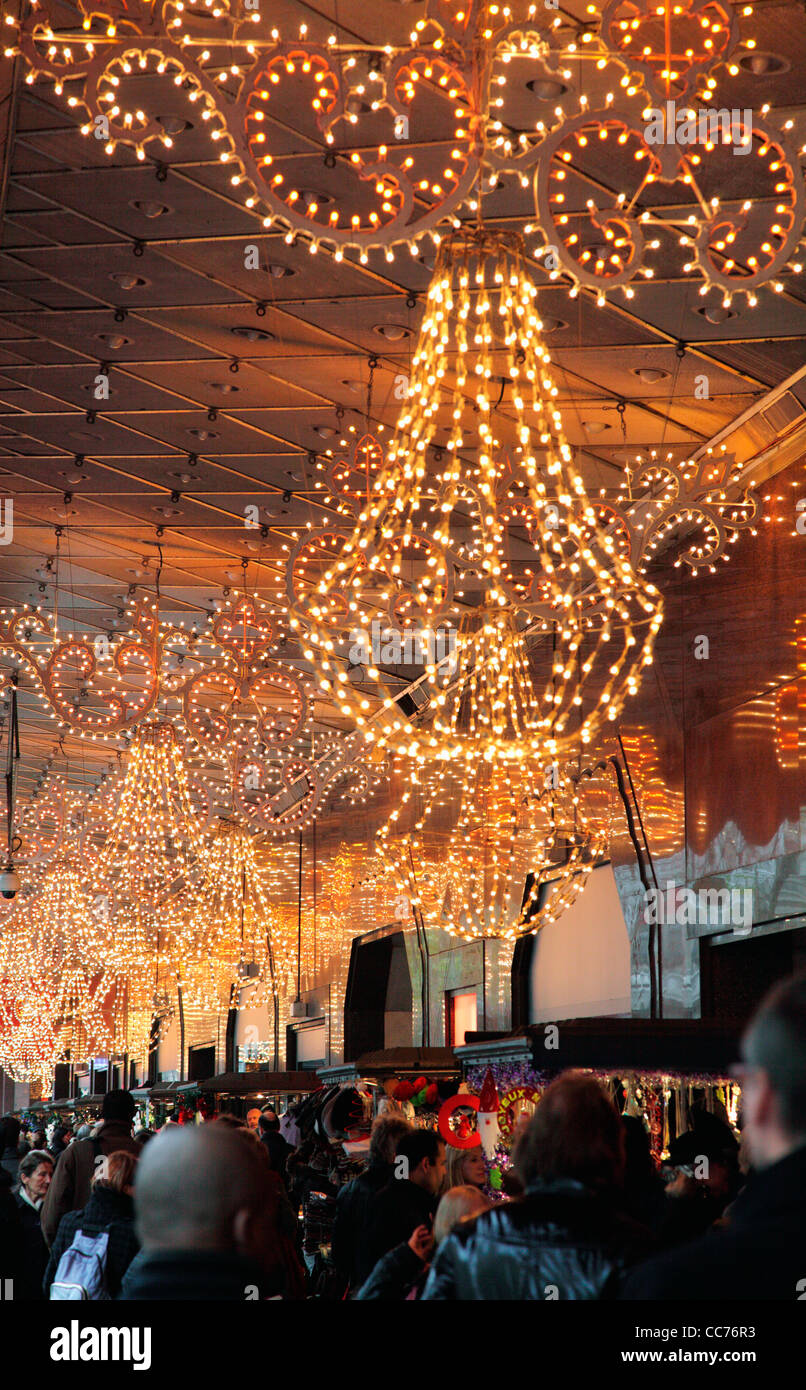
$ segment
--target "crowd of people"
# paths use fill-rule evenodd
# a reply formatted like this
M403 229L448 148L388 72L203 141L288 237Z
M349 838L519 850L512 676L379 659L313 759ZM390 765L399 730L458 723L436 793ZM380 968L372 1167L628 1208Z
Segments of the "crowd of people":
M783 982L766 998L743 1038L741 1143L724 1119L704 1109L672 1146L665 1175L658 1173L641 1119L619 1114L597 1080L584 1072L565 1072L546 1089L533 1115L519 1130L503 1194L491 1192L482 1150L446 1146L436 1129L413 1127L402 1114L387 1113L374 1120L365 1169L345 1182L331 1145L311 1140L295 1149L283 1137L277 1115L267 1108L254 1127L230 1113L204 1123L133 1132L135 1102L125 1090L104 1097L101 1122L92 1128L23 1133L19 1119L4 1116L0 1138L0 1277L14 1280L14 1296L21 1299L224 1300L324 1298L366 1300L799 1299L806 1284L806 975ZM301 1238L302 1216L318 1202L331 1210L328 1238L315 1248Z

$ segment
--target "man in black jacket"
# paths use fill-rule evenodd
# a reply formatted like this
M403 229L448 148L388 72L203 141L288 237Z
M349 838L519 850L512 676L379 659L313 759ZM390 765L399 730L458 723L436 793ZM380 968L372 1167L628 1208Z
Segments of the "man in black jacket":
M146 1147L138 1164L134 1194L137 1232L143 1248L132 1262L123 1280L122 1300L250 1301L283 1290L282 1254L277 1239L277 1209L268 1168L252 1139L241 1140L237 1132L216 1124L203 1125L178 1127L158 1136Z
M369 1219L370 1230L366 1256L371 1262L370 1273L378 1259L396 1246L408 1240L420 1225L431 1229L438 1199L445 1177L445 1144L437 1132L429 1129L411 1129L398 1143L391 1181L375 1198L370 1208Z
M618 1212L614 1199L624 1164L624 1138L619 1116L598 1082L586 1074L565 1073L548 1087L515 1151L515 1165L526 1189L524 1197L498 1206L457 1228L440 1247L424 1289L424 1300L595 1300L616 1296L619 1277L629 1263L645 1254L650 1243L649 1232Z
M352 1288L359 1287L372 1271L374 1262L368 1247L370 1232L370 1216L374 1198L393 1178L396 1146L411 1130L409 1123L400 1115L383 1115L375 1120L371 1132L367 1168L338 1191L331 1254L332 1262Z
M742 1045L743 1065L736 1069L742 1081L743 1136L755 1172L726 1214L726 1225L691 1244L653 1260L632 1272L621 1297L639 1300L798 1300L806 1296L806 974L783 982L768 994L745 1034Z
M286 1183L286 1167L288 1155L293 1151L291 1147L280 1132L280 1122L275 1112L271 1110L264 1110L260 1115L258 1121L258 1133L260 1140L267 1152L272 1170Z

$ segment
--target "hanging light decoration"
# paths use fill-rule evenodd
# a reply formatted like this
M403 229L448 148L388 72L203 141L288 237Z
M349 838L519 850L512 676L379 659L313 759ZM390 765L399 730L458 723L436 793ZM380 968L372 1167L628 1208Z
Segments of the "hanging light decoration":
M164 721L144 724L138 729L129 755L119 801L99 857L99 872L116 896L151 910L161 905L176 886L194 877L204 847L200 827L191 799L182 749L172 725Z
M452 236L442 243L413 360L409 398L370 500L337 555L315 584L293 588L296 610L291 623L306 630L305 655L314 665L321 687L372 741L416 758L491 757L515 760L564 754L590 742L636 690L662 620L662 604L656 588L636 574L609 531L600 526L563 431L531 281L518 237L479 229ZM401 717L393 695L373 702L366 689L353 685L338 649L380 618L402 634L433 634L467 610L451 660L427 660L420 687L437 714L416 727ZM530 513L540 540L525 579L514 578L506 529L515 509ZM545 674L541 697L528 675L527 649ZM496 409L507 388L511 397L504 412ZM369 680L381 680L376 661L368 669ZM455 659L460 675L447 681ZM470 706L460 718L456 701Z
M271 997L277 990L277 974L287 968L293 957L293 943L278 930L277 916L271 901L267 876L259 862L253 837L239 824L221 821L209 849L205 852L201 881L185 895L179 907L182 921L176 946L180 982L185 996L206 1007L240 1007L240 991L250 985L249 1008Z
M579 896L590 872L607 850L607 831L587 822L577 786L570 775L557 779L556 784L536 792L534 777L524 766L512 767L482 762L458 776L447 768L414 771L399 804L377 836L379 857L393 874L423 925L465 939L500 938L512 941L558 919ZM407 819L412 822L409 829L399 833Z

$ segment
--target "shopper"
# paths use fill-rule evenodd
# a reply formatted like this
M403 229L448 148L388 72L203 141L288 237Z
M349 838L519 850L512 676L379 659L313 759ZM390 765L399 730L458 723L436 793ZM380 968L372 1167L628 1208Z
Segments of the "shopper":
M77 1235L96 1236L106 1233L108 1238L104 1260L103 1283L105 1295L113 1299L119 1294L123 1277L140 1246L134 1227L133 1183L138 1160L133 1154L126 1151L117 1151L102 1160L94 1173L90 1198L83 1210L67 1212L62 1218L47 1261L43 1282L45 1296L51 1295L52 1284L64 1274L60 1267L63 1255L70 1250Z
M15 1290L19 1293L25 1276L25 1236L22 1224L19 1206L12 1192L13 1186L11 1176L5 1168L0 1165L0 1251L2 1255L2 1279L10 1281L12 1298Z
M20 1160L19 1171L20 1187L15 1197L19 1210L20 1220L24 1236L23 1268L20 1288L16 1296L23 1299L42 1299L42 1279L48 1258L48 1251L41 1228L41 1208L52 1179L54 1168L53 1160L47 1151L30 1151Z
M781 983L767 995L743 1037L741 1065L743 1137L753 1165L753 1174L729 1210L727 1225L686 1246L648 1262L627 1278L623 1295L626 1299L717 1300L796 1300L804 1293L806 1233L806 974Z
M89 1200L93 1174L99 1159L119 1150L139 1155L140 1149L132 1137L132 1127L135 1110L135 1101L127 1090L111 1090L104 1096L102 1104L102 1122L95 1137L74 1141L59 1158L42 1211L42 1227L46 1242L51 1246L56 1236L61 1218L69 1211L82 1210Z
M449 1145L446 1154L446 1191L461 1186L470 1186L482 1191L487 1184L487 1171L481 1146L468 1150Z
M21 1123L14 1115L5 1115L0 1122L0 1165L10 1177L14 1190L19 1182L18 1172L21 1155L20 1144Z
M258 1122L258 1135L269 1156L272 1170L279 1175L284 1183L286 1180L286 1167L288 1156L292 1151L291 1147L280 1133L280 1122L275 1112L271 1110L263 1110L260 1115Z
M424 1225L431 1231L438 1198L443 1186L445 1175L445 1143L436 1131L428 1129L412 1129L400 1139L397 1145L393 1176L388 1184L374 1199L370 1213L370 1234L366 1249L373 1261L373 1268L382 1255L410 1238L417 1227Z
M336 1213L333 1232L331 1260L350 1288L359 1288L372 1271L374 1262L370 1250L371 1211L374 1198L391 1180L394 1174L394 1161L397 1144L411 1131L411 1125L401 1116L390 1114L377 1117L371 1129L367 1168L338 1191L336 1202Z
M72 1133L66 1126L58 1124L53 1128L51 1141L48 1147L48 1151L51 1155L55 1163L67 1149Z
M516 1149L514 1160L526 1190L523 1199L499 1205L451 1233L439 1250L424 1288L423 1299L494 1300L592 1300L615 1296L621 1271L647 1250L647 1232L617 1211L615 1198L624 1168L624 1138L619 1116L598 1082L585 1074L565 1073L548 1087Z
M143 1248L125 1276L121 1298L132 1300L242 1301L282 1292L283 1276L275 1237L276 1219L268 1169L254 1144L222 1125L180 1126L159 1134L143 1151L135 1181L136 1228Z
M441 1197L434 1221L433 1233L424 1225L418 1227L408 1241L397 1246L381 1258L356 1296L358 1300L403 1300L421 1297L433 1252L459 1224L489 1209L490 1204L476 1185L455 1185Z

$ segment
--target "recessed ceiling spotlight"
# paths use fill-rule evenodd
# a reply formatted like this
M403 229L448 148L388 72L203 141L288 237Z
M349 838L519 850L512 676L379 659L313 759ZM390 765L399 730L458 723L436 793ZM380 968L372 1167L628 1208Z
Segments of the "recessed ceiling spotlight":
M113 350L117 350L130 343L130 339L122 334L114 333L100 333L96 335L96 339L104 343Z
M205 384L210 389L223 394L236 393L239 389L237 386L228 382L207 381Z
M745 71L755 76L764 76L777 75L790 69L791 64L785 57L774 53L753 51L755 52L745 54L738 59L738 65Z
M715 324L721 324L733 318L738 316L737 311L722 304L709 305L697 307L696 312L703 317L710 323Z
M525 85L539 100L556 100L563 96L569 89L568 85L556 79L544 78L534 78L527 81Z
M632 373L646 384L653 384L669 377L670 373L663 369L645 366L631 369Z
M111 272L109 278L124 290L129 291L146 286L150 283L147 279L130 272Z
M292 276L298 273L295 268L274 261L266 263L264 268L267 274L276 279Z
M362 394L366 388L362 381L355 379L341 379L340 384L354 394Z
M593 420L591 421L582 421L583 426L587 433L592 434L598 434L608 430L611 426L601 421Z
M542 332L549 334L567 326L566 322L558 318L547 315L540 315L542 326Z
M174 114L167 114L156 118L158 122L168 136L177 136L185 131L193 128L193 124L181 116Z
M233 335L253 343L264 341L272 341L276 338L273 333L267 330L251 326L237 326L230 329Z
M404 338L412 336L413 330L405 325L393 323L374 325L374 331L388 340L394 342L403 340Z
M191 427L186 431L189 435L201 441L206 441L210 439L214 439L218 437L218 433L201 427Z
M168 517L177 517L182 515L182 510L180 507L168 505L157 505L152 509L159 514Z
M325 440L335 438L339 433L338 429L332 426L323 424L314 427L314 432L321 438Z
M130 205L137 210L144 216L150 219L156 218L169 213L172 209L168 206L159 202L147 199L143 200L137 200L130 201Z
M67 432L68 433L67 437L73 440L97 442L97 435L91 431L85 430Z

